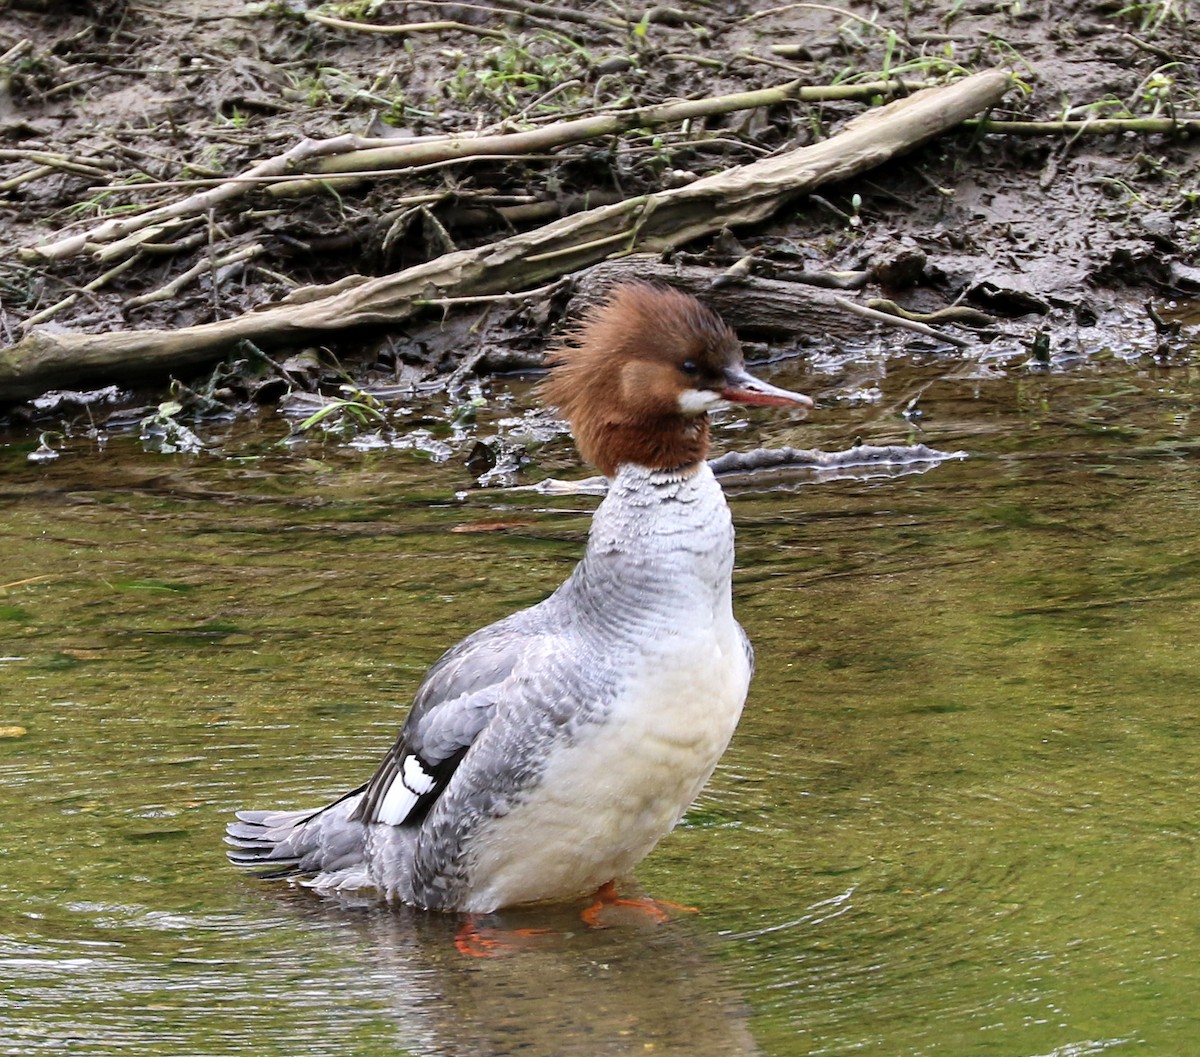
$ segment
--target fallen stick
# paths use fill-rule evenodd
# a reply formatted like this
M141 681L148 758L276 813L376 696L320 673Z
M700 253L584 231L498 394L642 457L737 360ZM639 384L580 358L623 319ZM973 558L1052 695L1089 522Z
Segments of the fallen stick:
M384 35L408 35L424 32L437 32L458 31L496 39L503 39L506 35L503 31L470 25L457 21L448 20L388 25L358 22L335 18L310 11L305 14L306 20L332 28Z
M40 323L47 322L60 312L74 305L83 294L96 292L132 266L140 259L135 255L122 261L58 302L38 312L27 321L27 326L35 326Z
M0 161L26 161L62 170L62 171L90 177L103 177L111 174L114 165L109 161L86 160L38 149L0 149Z
M401 141L367 138L349 134L318 141L308 139L236 176L216 183L184 198L137 214L108 220L87 231L17 251L26 263L60 260L86 253L110 257L137 247L139 233L150 227L159 227L202 216L267 183L273 195L295 195L360 181L374 174L510 154L524 156L641 127L651 127L745 109L754 109L790 100L819 101L901 95L920 89L923 85L894 80L855 85L803 87L797 80L762 90L607 113L555 123L520 132L495 135L459 135L422 137ZM317 171L340 174L337 179L293 176L305 162L329 156L329 166L310 166Z
M86 334L36 329L13 347L0 351L0 400L22 400L48 389L196 368L215 359L241 340L273 345L312 339L314 335L353 327L395 323L418 311L424 299L525 290L609 258L637 251L661 252L722 228L760 222L786 202L824 183L851 178L923 143L998 102L1010 84L1007 73L988 70L950 85L930 89L859 116L832 138L704 178L683 187L642 196L574 214L483 247L449 252L422 264L382 277L350 276L329 286L300 289L276 304L232 318L178 329Z
M123 216L109 220L88 231L66 237L53 243L18 250L18 256L24 261L44 261L64 259L86 252L97 252L103 244L127 238L150 227L201 215L232 198L244 194L247 187L255 185L229 182L204 190L187 198L132 216ZM357 142L357 137L349 136L323 141L304 140L282 154L267 160L247 171L247 176L262 176L277 175L286 171L298 162L320 152L342 149Z
M511 133L480 136L455 136L436 144L384 144L324 156L307 167L315 175L271 183L267 192L274 196L287 196L310 193L360 182L369 171L389 172L451 160L462 162L496 156L532 154L619 134L637 128L649 128L742 110L757 109L791 101L824 101L901 94L911 90L903 81L874 82L866 85L806 86L795 80L770 88L592 115Z
M1190 118L1144 118L1110 118L1052 121L1032 121L984 120L964 122L965 127L987 133L1026 136L1060 136L1066 133L1096 135L1109 135L1125 133L1183 135L1200 131L1200 119Z
M265 247L260 243L253 243L211 260L203 259L164 285L146 293L129 299L126 303L127 308L140 307L172 298L193 281L208 273L213 273L230 265L254 259L265 254Z
M958 336L939 331L925 323L868 307L845 299L837 298L836 303L845 310L887 326L905 329L942 341L960 348L970 347L972 342Z
M0 182L0 193L6 193L17 188L23 184L55 174L59 170L52 166L44 165L19 173L12 177Z

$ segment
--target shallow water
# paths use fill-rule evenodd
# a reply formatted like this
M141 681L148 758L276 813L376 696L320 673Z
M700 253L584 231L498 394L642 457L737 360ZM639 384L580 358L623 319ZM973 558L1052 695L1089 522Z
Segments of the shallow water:
M926 444L971 455L923 474L820 481L785 473L729 487L740 539L735 601L759 656L745 719L714 781L684 823L636 872L641 890L700 909L656 928L632 919L589 932L570 908L499 915L499 927L551 929L509 957L465 960L454 948L455 919L334 903L238 875L223 860L221 830L233 807L316 804L365 778L392 737L423 668L468 630L542 596L565 576L580 550L593 500L474 490L459 459L433 464L417 453L311 444L281 447L229 432L217 452L186 457L146 453L134 437L112 437L100 452L77 440L53 463L29 465L23 443L0 450L0 1053L164 1054L616 1054L1181 1055L1200 1048L1200 884L1197 813L1200 713L1200 491L1195 367L1109 361L1051 374L943 365L935 360L840 362L781 368L771 380L814 392L826 405L804 423L766 413L723 425L718 450L784 443L835 450L854 441ZM561 441L542 453L541 468L578 476ZM917 396L919 420L898 415Z

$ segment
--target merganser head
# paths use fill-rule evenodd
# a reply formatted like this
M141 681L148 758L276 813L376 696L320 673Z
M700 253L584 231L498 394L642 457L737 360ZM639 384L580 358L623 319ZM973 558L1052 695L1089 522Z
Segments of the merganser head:
M691 296L675 289L636 282L615 286L605 301L589 309L580 322L549 355L553 368L541 394L569 420L580 454L607 476L614 476L620 464L632 463L652 469L673 469L697 464L706 457L709 445L708 409L722 402L811 408L811 398L761 382L746 372L740 345L735 333L713 312Z

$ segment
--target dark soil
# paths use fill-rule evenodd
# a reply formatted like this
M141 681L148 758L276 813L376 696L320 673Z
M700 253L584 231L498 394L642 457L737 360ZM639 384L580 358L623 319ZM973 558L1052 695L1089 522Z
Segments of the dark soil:
M6 344L18 342L28 323L89 331L176 327L241 314L305 286L404 268L455 247L479 245L581 206L586 195L627 196L661 188L834 133L868 103L787 104L563 149L552 154L376 177L352 189L285 199L257 191L130 257L103 260L91 253L49 262L27 252L113 216L180 198L196 189L161 182L235 175L307 137L425 135L550 121L591 111L753 89L799 77L811 85L878 79L885 70L912 80L936 81L990 67L1012 69L1019 80L994 118L1200 117L1200 28L1189 24L1189 3L1058 2L856 3L842 5L696 2L650 12L599 1L554 7L500 0L479 5L367 2L315 5L296 0L243 4L229 0L11 0L0 14L0 177L6 251L0 264L0 304ZM1200 153L1197 135L1056 133L1018 137L965 128L849 183L831 186L779 212L769 224L688 247L685 257L723 269L750 253L753 276L869 270L873 284L856 296L886 298L919 313L968 304L992 318L971 336L1054 363L1110 350L1122 355L1184 356L1189 338L1188 302L1200 293ZM273 350L267 359L239 349L235 367L188 383L227 403L275 401L293 389L327 389L350 373L358 383L429 381L467 363L474 372L531 363L569 300L564 294L523 313L464 309L338 340L283 368L296 349ZM391 35L332 27L306 18L306 11L383 26L450 19L490 33L451 29ZM9 405L7 422L19 429L63 413L59 403L47 412ZM168 381L149 372L141 396L164 398ZM137 302L191 270L195 273L162 298ZM255 243L262 247L242 260L223 261ZM130 266L97 282L124 259ZM897 329L897 350L911 338Z

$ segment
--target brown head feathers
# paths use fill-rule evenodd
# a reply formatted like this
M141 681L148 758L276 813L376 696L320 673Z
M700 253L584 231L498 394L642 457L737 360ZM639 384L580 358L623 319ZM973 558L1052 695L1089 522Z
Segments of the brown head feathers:
M608 476L613 476L620 465L629 461L653 469L671 469L699 462L708 454L709 430L703 406L689 413L680 406L679 396L688 390L720 392L725 366L742 360L737 336L713 312L679 290L639 282L615 286L604 302L591 307L550 356L554 369L542 389L543 397L569 420L581 455Z
M542 396L569 420L580 453L607 476L614 476L620 464L632 463L652 469L674 469L693 465L706 458L709 445L708 409L722 399L740 402L812 406L808 398L764 384L745 373L738 337L714 312L680 290L633 281L613 288L603 302L591 307L548 357L553 369L542 389Z

